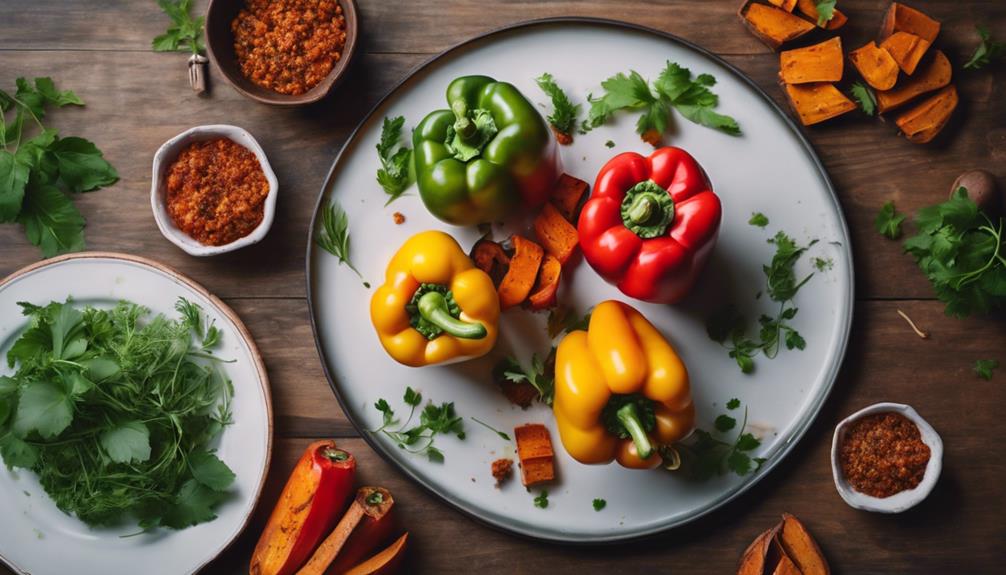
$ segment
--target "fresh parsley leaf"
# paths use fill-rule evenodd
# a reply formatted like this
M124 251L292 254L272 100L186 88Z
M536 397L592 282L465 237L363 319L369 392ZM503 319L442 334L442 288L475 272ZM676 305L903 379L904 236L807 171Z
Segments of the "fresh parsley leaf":
M750 451L760 447L761 442L750 433L741 433L736 442L736 449L743 451Z
M539 401L551 407L554 397L554 369L549 369L554 363L555 348L553 347L543 361L536 353L532 357L530 369L525 369L518 360L512 357L507 357L500 361L493 369L494 375L515 383L527 382L537 391Z
M422 401L422 397L421 393L415 391L411 387L407 386L403 399L406 404L414 407L419 405Z
M130 421L104 431L99 437L99 442L111 460L117 463L144 462L148 460L151 452L149 428L143 423L139 421Z
M504 440L511 441L511 439L509 435L478 419L479 418L471 417L471 419L494 433Z
M437 448L431 445L426 447L426 454L429 461L435 463L443 463L444 459L443 453Z
M431 462L442 462L444 458L443 453L433 445L436 434L455 434L460 440L465 438L463 419L456 415L453 402L445 402L438 406L429 402L421 412L419 425L408 428L417 407L421 402L423 397L408 386L403 399L411 408L409 416L403 424L399 425L393 410L385 399L378 399L373 406L382 413L383 421L382 426L370 433L382 433L403 449L413 454L424 454ZM396 429L390 428L397 425Z
M998 42L992 40L988 29L985 25L977 25L976 28L980 36L980 40L979 44L968 61L964 64L964 68L975 70L983 68L993 61L1001 58L1006 52L1006 43Z
M832 269L834 265L834 261L830 258L813 257L812 261L812 265L820 272L828 271Z
M740 400L737 398L731 398L726 404L727 409L732 410L737 409L741 404Z
M836 4L836 0L814 0L814 1L818 14L817 24L822 27L824 26L833 19Z
M551 74L545 73L535 79L540 89L551 98L553 113L547 117L552 127L559 133L570 137L576 128L577 119L581 109L580 104L573 104L566 94L557 84Z
M189 479L182 486L172 506L168 507L164 513L161 524L174 529L183 529L190 526L210 521L216 518L213 508L225 499L226 495L209 488L195 479Z
M611 140L607 140L605 143L605 146L610 149L615 147L615 143Z
M998 360L980 359L975 362L973 369L976 374L981 378L985 380L992 380L994 370L1000 366Z
M403 116L398 116L392 119L384 118L380 140L376 146L381 166L377 172L377 180L384 191L389 197L384 206L386 206L402 196L412 183L412 178L410 168L411 164L412 150L406 146L400 145L402 130L405 120Z
M185 51L197 55L205 50L203 35L205 17L191 18L191 0L158 0L158 4L164 13L168 15L173 23L165 32L152 40L152 47L155 52Z
M350 252L350 236L348 228L348 216L338 203L333 200L329 206L323 209L322 229L318 236L317 243L321 248L327 251L338 259L340 265L344 263L362 279L362 276L352 263L349 256Z
M72 399L66 391L56 384L43 381L38 381L26 387L20 394L16 413L13 422L13 430L19 437L25 437L34 431L44 439L50 439L56 437L68 427L73 419L73 404Z
M741 135L740 127L732 117L719 114L712 110L718 105L718 97L709 88L715 85L716 81L714 77L708 74L701 74L692 80L690 70L682 67L676 63L668 61L654 84L658 93L665 99L680 113L690 121L732 135Z
M765 228L769 223L769 219L763 213L759 212L753 212L751 217L748 221L748 224L756 227Z
M877 231L882 235L893 240L898 239L902 233L901 226L906 216L896 213L895 207L893 201L888 201L883 206L875 218L874 225Z
M703 480L730 472L743 476L758 470L765 461L765 458L752 458L750 454L762 444L753 434L745 431L747 426L747 410L745 409L743 420L732 442L724 439L700 428L696 429L689 441L678 444L679 451L689 473L696 479ZM722 413L715 421L717 432L721 434L736 428L736 420ZM730 421L730 426L721 426L720 421ZM739 401L733 398L728 405L736 401L739 407Z
M877 104L875 96L872 90L861 82L855 82L851 87L851 92L854 98L857 102L861 110L868 115L873 116L876 111Z
M547 490L542 490L539 495L536 496L533 501L535 506L539 508L544 509L548 507L549 503Z
M227 490L233 483L236 477L229 467L215 455L206 451L196 451L189 455L189 464L194 478L203 485L215 491L221 492Z
M31 469L35 467L39 458L39 449L19 438L13 433L8 433L0 437L0 457L2 457L6 466L10 470L16 468Z
M58 164L59 177L69 190L75 193L89 191L115 183L118 179L118 175L115 169L104 159L101 151L91 142L85 139L76 137L68 137L57 140L49 149Z
M725 414L721 414L716 418L714 422L714 426L717 431L724 432L728 431L732 429L736 426L736 420L732 417Z
M606 499L596 498L592 500L592 505L595 511L598 512L602 510L606 507Z

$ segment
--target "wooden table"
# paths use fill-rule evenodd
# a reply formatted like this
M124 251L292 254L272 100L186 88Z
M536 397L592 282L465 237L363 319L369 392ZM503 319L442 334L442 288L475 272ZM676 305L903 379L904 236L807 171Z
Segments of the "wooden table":
M857 274L855 322L844 367L826 406L801 444L767 479L730 505L693 524L644 541L619 546L565 547L540 543L494 531L458 513L411 483L371 451L342 413L322 373L311 332L305 295L305 243L313 206L334 155L369 108L416 65L457 42L499 26L526 19L565 15L613 17L669 31L710 49L751 76L777 101L784 101L776 80L778 58L744 30L735 15L738 0L632 0L536 2L457 0L360 0L362 48L350 77L328 101L305 109L285 110L266 107L242 98L212 69L212 96L196 98L187 87L184 55L151 53L150 40L168 24L152 1L4 0L0 9L0 86L11 90L16 76L52 76L60 88L74 89L88 107L51 113L52 125L95 141L122 176L115 186L75 199L88 221L87 248L143 255L182 270L228 302L247 323L265 357L271 378L275 421L273 465L254 523L207 572L238 572L246 569L250 550L293 462L311 438L334 437L359 458L362 481L387 485L396 495L414 544L409 572L438 573L593 573L616 569L627 572L730 573L749 541L786 511L804 518L838 573L991 573L1006 559L1006 460L999 451L1006 424L1000 409L1006 402L1006 368L987 383L971 373L974 360L993 357L1006 365L1006 326L1000 317L957 320L945 317L928 284L896 242L885 241L872 228L877 209L890 199L905 213L943 199L958 172L982 166L1006 177L1006 87L1002 65L978 73L958 70L976 42L974 23L987 23L997 38L1006 40L1006 3L1001 0L917 0L913 3L944 23L939 42L953 61L962 102L949 137L936 146L916 146L895 135L894 127L857 115L806 131L832 176L851 227ZM211 123L237 124L253 132L265 149L283 185L275 225L263 244L209 260L189 257L160 237L148 203L151 157L161 143L190 126ZM943 475L934 493L918 508L894 517L858 512L843 504L832 484L828 455L834 423L849 413L881 399L909 402L942 434L946 449ZM839 4L851 20L842 36L848 47L861 45L874 35L888 0L842 0ZM40 258L16 225L0 225L0 277ZM927 341L916 337L895 312L901 308L932 335Z

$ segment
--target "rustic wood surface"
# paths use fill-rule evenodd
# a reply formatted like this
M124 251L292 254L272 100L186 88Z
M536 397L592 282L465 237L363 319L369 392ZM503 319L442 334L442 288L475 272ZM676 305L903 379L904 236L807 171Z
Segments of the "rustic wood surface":
M1006 370L987 383L970 372L976 358L995 358L1006 364L1006 326L1001 317L961 320L947 319L922 275L895 243L880 239L871 225L878 208L891 198L906 213L942 199L959 171L980 166L1006 177L1006 84L1002 65L978 73L959 70L976 41L975 23L988 24L995 38L1006 38L1006 3L1001 0L916 0L912 3L944 23L939 42L953 63L963 105L947 135L935 145L919 148L894 135L894 128L856 114L807 132L835 183L852 232L857 278L857 303L850 347L838 382L821 415L793 454L756 488L723 509L694 524L633 544L584 548L542 544L491 530L451 509L417 487L372 452L343 415L324 378L314 346L305 297L304 254L313 205L335 153L368 109L419 62L465 38L524 19L571 15L619 18L671 32L718 53L755 79L778 102L784 99L776 84L777 58L742 28L734 13L740 0L578 1L360 0L362 49L347 81L326 102L301 110L272 109L241 98L211 69L211 96L199 99L188 90L184 55L151 53L150 40L168 25L153 1L5 0L0 4L0 86L11 87L16 76L53 76L59 87L74 89L88 107L53 112L51 122L65 133L92 138L122 175L116 186L76 198L88 222L88 248L142 254L182 270L232 305L254 334L270 372L276 420L273 464L266 490L251 527L206 573L236 573L246 569L251 547L294 461L312 437L335 437L358 457L363 481L384 484L395 493L413 538L408 572L423 573L561 573L634 572L730 573L748 542L786 511L799 515L818 538L836 573L998 573L1006 554L1006 463L997 446L1006 426L999 410L1006 401ZM276 223L264 243L217 259L193 259L177 249L158 234L148 204L151 157L164 140L191 126L208 123L235 123L257 135L283 185ZM943 476L931 497L915 510L896 516L868 514L847 508L834 490L828 461L833 425L850 412L880 400L910 401L942 434L946 448ZM874 34L889 0L843 0L838 4L851 20L841 35L849 47L859 46ZM0 277L37 260L40 255L15 225L0 226ZM917 339L895 312L901 308L932 334L928 340ZM29 528L7 521L3 528Z

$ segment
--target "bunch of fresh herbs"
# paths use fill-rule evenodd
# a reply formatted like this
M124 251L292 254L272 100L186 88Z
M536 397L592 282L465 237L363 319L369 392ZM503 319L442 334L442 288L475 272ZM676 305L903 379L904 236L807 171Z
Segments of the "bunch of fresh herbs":
M152 49L157 52L189 52L194 55L198 55L205 51L203 35L205 16L195 18L191 17L191 0L157 0L158 4L164 13L168 15L172 23L165 33L156 37L152 41Z
M412 150L406 146L400 144L405 119L402 115L391 119L385 118L382 125L381 137L376 147L381 165L377 172L377 180L388 197L385 207L402 196L412 183L411 167Z
M49 77L38 77L32 83L17 77L14 95L0 90L0 203L0 223L19 223L23 225L29 241L40 248L44 257L82 250L85 246L83 231L86 222L68 195L94 190L118 181L118 173L103 157L102 153L92 142L80 137L60 137L59 132L43 125L47 106L83 105L83 101L70 90L59 91ZM31 125L38 127L38 134L29 138L27 133ZM7 114L13 111L13 119L8 119Z
M417 408L422 402L422 394L407 386L402 400L411 408L409 415L403 424L399 422L388 402L382 397L373 406L382 413L383 419L382 425L370 433L382 433L393 441L401 448L411 453L426 455L431 462L443 462L445 456L434 444L436 434L454 434L462 440L466 437L462 418L456 415L453 402L445 402L438 406L429 401L421 413L419 425L409 427Z
M70 301L42 306L19 303L32 322L7 353L8 366L18 369L12 377L0 377L0 454L8 468L30 469L59 508L91 525L111 525L135 519L144 530L161 526L178 529L215 519L214 507L229 496L227 492L235 474L213 453L211 445L231 419L230 402L234 391L229 380L220 372L210 351L219 342L219 329L205 325L200 308L181 298L176 306L182 319L170 320L161 315L147 321L148 309L123 301L110 311L88 307L80 309Z
M714 422L715 431L711 432L701 429L696 429L692 440L676 445L681 455L683 464L694 479L703 480L723 475L729 470L739 476L743 476L759 469L766 459L751 456L751 452L761 446L761 441L746 430L748 413L745 407L743 418L739 428L734 417L726 413L719 415ZM739 399L733 398L725 405L729 411L734 411L741 406ZM738 434L731 440L723 438L736 427Z

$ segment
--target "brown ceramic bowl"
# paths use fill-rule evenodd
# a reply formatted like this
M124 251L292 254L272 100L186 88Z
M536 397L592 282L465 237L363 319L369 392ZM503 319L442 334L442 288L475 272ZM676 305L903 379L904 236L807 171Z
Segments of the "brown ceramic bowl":
M205 28L209 55L227 81L241 94L258 102L279 106L302 106L318 101L327 95L346 72L354 54L358 30L358 19L354 0L337 0L342 7L346 25L346 40L341 57L326 78L305 93L298 95L281 94L255 84L243 75L238 64L234 49L234 38L231 28L231 23L245 4L245 0L211 0L207 12Z

